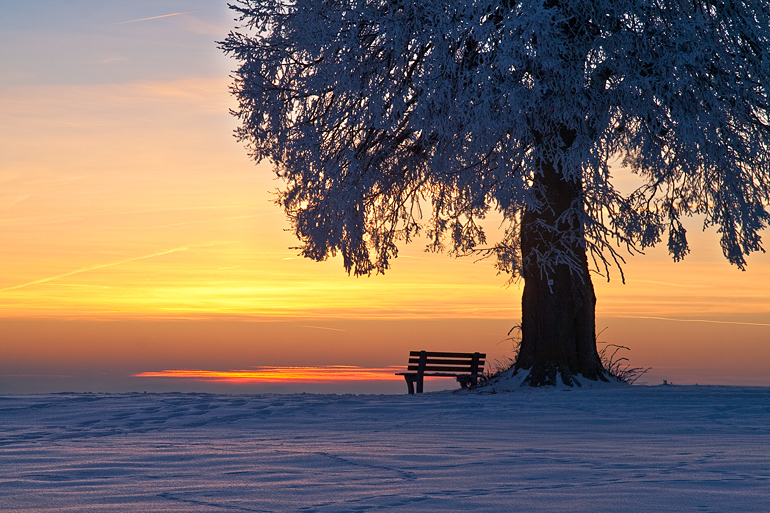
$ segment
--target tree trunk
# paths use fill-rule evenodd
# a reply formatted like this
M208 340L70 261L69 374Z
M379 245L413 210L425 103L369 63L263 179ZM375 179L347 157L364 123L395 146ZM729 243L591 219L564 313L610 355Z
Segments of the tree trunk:
M539 210L528 209L523 215L521 233L524 287L522 301L522 339L519 356L515 365L516 370L530 370L526 381L532 386L555 385L559 376L565 385L581 384L573 378L579 374L591 380L607 380L596 348L595 327L595 296L589 272L583 232L578 219L574 217L557 221L563 213L574 205L581 207L582 183L567 182L552 163L543 163L536 185L542 206ZM540 269L537 257L555 249L571 254L576 265L558 264L549 269ZM543 226L555 227L557 230L547 230Z

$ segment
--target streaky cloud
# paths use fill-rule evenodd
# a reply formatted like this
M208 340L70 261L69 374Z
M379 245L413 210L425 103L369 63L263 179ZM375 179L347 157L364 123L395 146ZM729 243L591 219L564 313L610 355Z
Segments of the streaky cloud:
M634 281L636 281L640 283L644 283L656 285L662 285L670 287L689 288L695 288L699 289L708 287L709 288L713 288L713 285L697 284L688 284L665 281L649 280L639 279Z
M375 368L341 365L324 366L270 367L260 367L248 370L234 370L224 371L197 369L181 369L144 372L134 374L133 377L144 378L178 378L220 382L241 383L270 383L291 381L298 382L372 381L395 380L394 371L401 368L396 366Z
M167 14L150 17L143 18L125 21L117 24L125 24L151 20L169 17L175 16L192 13L200 11L201 9L192 10L181 12Z
M315 329L332 331L345 332L346 330L338 328L334 328L318 326L306 325L302 325L300 326L304 328Z
M30 286L49 282L74 275L96 270L120 265L140 260L147 259L187 250L215 246L232 243L232 241L217 241L213 242L190 244L147 255L140 256L113 262L91 266L74 270L69 272L24 283L0 289L0 292L4 292L16 290Z
M630 319L639 319L660 320L678 322L705 323L719 324L751 326L770 327L770 323L742 322L744 321L726 321L707 319L691 319L675 318L655 316L623 316L619 318Z

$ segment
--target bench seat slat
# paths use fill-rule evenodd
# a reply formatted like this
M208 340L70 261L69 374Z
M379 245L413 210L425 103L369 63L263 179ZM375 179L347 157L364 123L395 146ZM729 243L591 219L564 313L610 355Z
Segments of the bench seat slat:
M465 372L469 373L473 371L470 365L459 366L439 365L431 365L429 364L424 367L424 371L444 371ZM419 366L415 365L409 365L407 370L414 371L419 370Z
M460 377L465 376L470 377L473 375L468 372L463 373L461 372L425 372L422 376L445 377ZM399 372L394 375L417 375L417 372Z
M422 376L437 376L450 377L467 376L469 377L473 375L468 372L425 372ZM409 372L405 371L403 372L398 372L394 375L417 375L417 372Z
M427 372L422 374L425 376L444 377L460 377L465 376L470 377L473 375L470 373L456 373L436 372Z
M472 359L470 358L465 359L431 358L426 358L426 365L435 364L440 364L463 365L472 365ZM408 364L419 364L419 358L410 358ZM480 358L479 360L479 364L483 364L484 360Z

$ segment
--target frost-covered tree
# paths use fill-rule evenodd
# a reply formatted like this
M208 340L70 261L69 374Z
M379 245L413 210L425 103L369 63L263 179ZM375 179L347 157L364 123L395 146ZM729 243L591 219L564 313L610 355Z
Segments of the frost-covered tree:
M746 254L762 250L759 231L767 224L770 189L770 0L243 0L235 7L241 24L220 46L239 61L233 87L241 128L236 132L256 160L269 159L286 185L278 200L288 215L305 256L319 261L339 253L348 272L360 275L386 271L400 244L421 233L430 240L429 249L493 256L499 270L524 279L521 351L515 367L526 370L532 386L554 383L559 376L568 385L578 373L590 379L605 379L595 343L595 300L590 273L605 274L623 262L622 253L655 245L667 234L669 252L678 261L689 252L682 218L696 214L720 232L722 249L729 261L743 269ZM620 159L645 185L623 195L613 185L609 162ZM480 221L496 213L504 219L504 235L488 242Z

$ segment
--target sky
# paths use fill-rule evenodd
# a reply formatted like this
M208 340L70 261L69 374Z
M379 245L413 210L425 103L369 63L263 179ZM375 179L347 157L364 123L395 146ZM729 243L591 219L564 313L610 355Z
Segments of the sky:
M279 186L268 163L255 164L231 134L238 124L227 110L235 105L228 89L235 64L216 47L237 24L224 2L205 0L0 2L0 360L0 393L162 391L404 393L405 383L392 373L405 364L410 349L486 352L492 365L502 365L512 356L513 344L507 333L520 319L521 283L506 286L507 277L498 275L490 262L425 252L419 241L404 247L387 275L358 278L347 276L338 258L319 263L299 258L284 214L271 200ZM675 264L663 246L626 259L625 280L596 276L598 341L626 346L630 365L651 368L641 382L770 385L770 256L753 254L744 273L724 260L714 230L701 232L702 219L688 220L692 254ZM428 390L457 386L449 379L438 379L426 386ZM621 186L634 180L619 166L615 171Z

